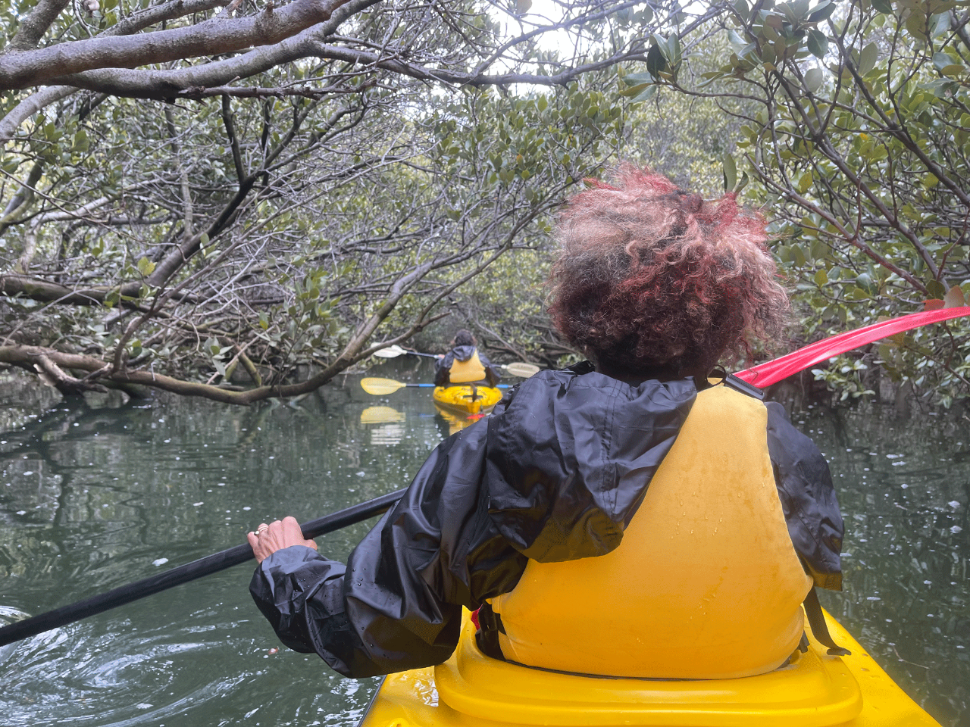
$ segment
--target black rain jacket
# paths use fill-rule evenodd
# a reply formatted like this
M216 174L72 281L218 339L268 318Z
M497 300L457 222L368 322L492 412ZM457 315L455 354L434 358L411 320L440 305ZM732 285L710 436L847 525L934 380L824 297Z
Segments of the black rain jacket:
M541 372L510 391L491 416L449 437L431 453L402 498L357 545L346 565L328 559L309 548L297 545L276 552L257 567L249 590L284 644L299 652L316 652L335 670L351 678L384 674L444 662L457 646L462 606L472 609L516 586L528 559L550 562L598 556L616 549L653 476L674 441L698 393L692 379L631 385L596 372L588 362L565 370ZM769 402L767 439L781 501L794 547L818 586L838 589L841 583L840 555L843 525L828 467L814 443L791 426L781 405Z
M462 362L469 360L476 351L476 346L465 345L456 347L451 350L441 359L435 359L435 377L434 382L436 386L447 386L451 385L449 374L455 359ZM479 359L485 371L485 376L484 380L491 388L498 384L500 377L484 354L478 351Z

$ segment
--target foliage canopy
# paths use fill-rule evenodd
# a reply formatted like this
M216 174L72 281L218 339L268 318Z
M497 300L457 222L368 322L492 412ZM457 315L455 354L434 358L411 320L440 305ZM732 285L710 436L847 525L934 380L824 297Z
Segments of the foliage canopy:
M776 218L774 248L796 296L806 339L928 306L960 304L970 275L968 153L970 146L968 3L955 0L798 0L692 4L596 0L531 7L529 0L339 0L244 4L236 0L5 0L0 6L0 362L25 368L67 392L132 382L239 403L309 391L386 345L406 341L451 309L479 323L490 342L518 357L564 355L547 326L537 282L544 276L543 233L565 190L617 158L638 158L713 195L713 160L725 186ZM852 397L873 387L872 363L897 381L934 391L946 405L970 387L966 325L949 324L946 336L923 330L816 373ZM641 104L631 114L616 94L618 73L624 95ZM294 384L293 373L311 363L319 373ZM241 368L249 375L246 390L228 383Z
M536 247L539 221L559 202L565 188L592 172L610 155L623 129L623 112L606 94L608 70L621 60L643 57L645 34L674 21L692 23L677 7L608 0L563 4L556 19L524 13L524 3L347 0L252 7L235 2L108 2L87 14L63 0L43 0L5 7L0 65L2 161L0 165L0 314L5 322L0 361L36 372L65 392L131 382L237 403L308 392L385 345L404 341L441 315L441 302L512 249ZM292 376L302 364L315 364L319 373L294 384ZM253 384L244 390L226 383L244 368ZM541 39L556 32L559 52Z
M643 101L663 86L697 98L711 99L742 123L735 153L724 158L724 183L729 190L742 188L750 180L746 195L778 219L775 251L795 287L808 324L803 334L813 336L928 307L963 304L970 276L970 191L967 186L970 145L970 41L966 3L949 0L865 0L850 2L795 0L786 3L735 1L692 42L654 35L644 64L624 77L627 93ZM896 380L936 389L945 405L970 385L970 357L965 357L966 324L952 324L943 337L926 330L883 345L869 355L817 373L851 395L865 391L858 373L875 361ZM713 36L729 49L714 66L702 51Z

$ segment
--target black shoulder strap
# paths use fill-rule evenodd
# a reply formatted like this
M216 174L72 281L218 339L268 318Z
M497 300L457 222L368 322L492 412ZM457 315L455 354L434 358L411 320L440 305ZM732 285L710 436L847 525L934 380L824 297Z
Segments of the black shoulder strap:
M822 609L818 599L816 588L813 586L804 600L804 608L813 634L820 643L828 648L828 655L846 656L851 655L850 651L837 645L829 633Z
M729 374L724 377L723 384L735 390L762 401L764 397L764 391L757 387L732 374Z
M476 634L476 642L480 650L487 656L500 660L505 661L498 639L499 633L505 634L505 630L499 615L493 611L490 604L486 602L478 609L478 618L479 628Z

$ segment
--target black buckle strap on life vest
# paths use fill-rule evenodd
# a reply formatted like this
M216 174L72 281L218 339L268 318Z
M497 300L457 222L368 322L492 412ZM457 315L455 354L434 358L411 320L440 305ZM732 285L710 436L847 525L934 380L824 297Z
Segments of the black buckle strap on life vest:
M750 383L741 379L733 374L729 374L724 377L723 384L739 392L760 400L764 400L764 391Z
M482 654L505 662L499 643L499 634L505 634L505 630L499 615L492 610L490 604L486 603L478 610L479 629L476 633L476 642Z
M850 656L851 652L835 643L829 632L817 594L816 588L813 586L806 597L803 604L813 634L820 643L828 648L827 654L837 656Z

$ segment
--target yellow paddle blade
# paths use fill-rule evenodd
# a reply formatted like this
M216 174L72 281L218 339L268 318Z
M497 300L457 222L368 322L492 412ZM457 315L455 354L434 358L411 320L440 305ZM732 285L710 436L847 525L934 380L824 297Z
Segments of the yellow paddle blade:
M380 378L363 378L360 383L364 391L369 394L376 395L385 395L393 393L406 386L406 384L395 380Z
M534 375L540 371L539 367L535 365L522 362L516 362L505 366L506 371L510 374L517 377L528 378Z

